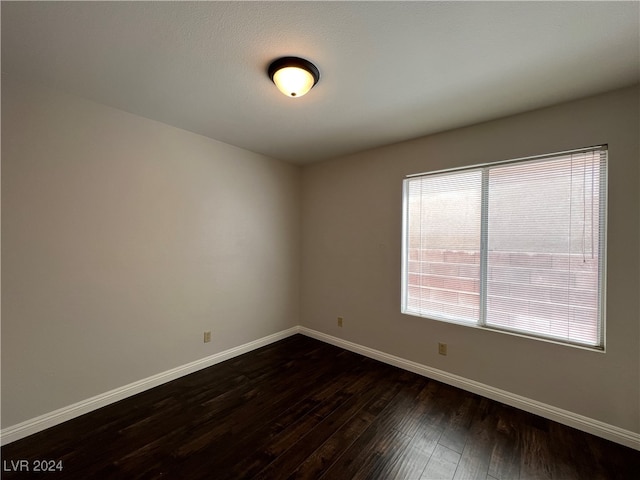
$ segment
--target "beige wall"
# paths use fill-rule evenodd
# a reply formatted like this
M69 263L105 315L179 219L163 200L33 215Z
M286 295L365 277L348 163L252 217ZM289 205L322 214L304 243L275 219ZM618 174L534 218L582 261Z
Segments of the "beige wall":
M6 427L141 379L299 324L300 168L101 105L43 89L21 86L4 77L2 84L2 426ZM213 331L213 342L203 344L203 331Z
M640 432L640 394L639 229L639 96L638 87L431 136L304 167L303 172L302 324L306 327L561 408L635 432ZM604 143L609 143L609 183L606 354L400 314L401 197L403 177L409 174L567 150ZM437 342L448 343L448 356L437 355ZM336 316L344 316L344 328L337 327Z

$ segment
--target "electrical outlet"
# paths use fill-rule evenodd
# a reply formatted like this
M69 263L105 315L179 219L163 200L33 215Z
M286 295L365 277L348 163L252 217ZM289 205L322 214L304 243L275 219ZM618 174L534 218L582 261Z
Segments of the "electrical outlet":
M342 327L343 325L343 317L338 317L337 319L337 323L338 327Z
M204 334L204 343L208 343L211 342L211 331L205 331Z
M446 356L447 354L447 344L443 343L438 343L438 354Z

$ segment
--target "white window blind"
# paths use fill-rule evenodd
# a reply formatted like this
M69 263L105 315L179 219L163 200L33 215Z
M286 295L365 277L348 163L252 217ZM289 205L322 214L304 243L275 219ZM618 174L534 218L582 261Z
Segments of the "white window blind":
M404 197L402 313L469 324L598 348L604 347L604 268L607 147L594 147L576 151L458 170L413 176L405 180Z

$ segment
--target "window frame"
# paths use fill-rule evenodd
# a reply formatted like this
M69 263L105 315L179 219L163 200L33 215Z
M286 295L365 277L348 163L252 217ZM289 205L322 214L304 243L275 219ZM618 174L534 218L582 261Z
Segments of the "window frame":
M403 314L495 332L557 344L585 349L591 351L605 352L606 344L606 307L607 261L608 185L608 144L602 144L583 148L505 160L406 175L403 181L402 196L401 313ZM604 153L604 167L599 173L599 221L600 227L597 232L599 240L598 257L598 277L597 296L598 300L597 317L599 337L596 345L530 332L510 329L486 324L487 300L488 223L487 209L489 193L488 184L489 170L494 167L516 164L542 162L563 156L600 151L600 162ZM407 306L409 269L409 221L408 217L409 185L412 178L442 175L472 170L480 170L482 174L480 226L481 230L480 249L480 264L479 293L480 313L477 321L470 321L452 316L408 311Z

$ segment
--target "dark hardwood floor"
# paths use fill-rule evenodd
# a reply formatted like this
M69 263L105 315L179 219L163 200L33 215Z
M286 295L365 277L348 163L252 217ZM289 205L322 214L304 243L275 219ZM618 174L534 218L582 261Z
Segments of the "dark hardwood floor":
M3 447L3 479L43 478L88 479L364 479L480 479L484 480L547 479L640 479L640 452L616 444L478 396L323 343L301 335L297 335L137 395ZM32 471L36 460L53 460L53 473L16 472L24 459Z

